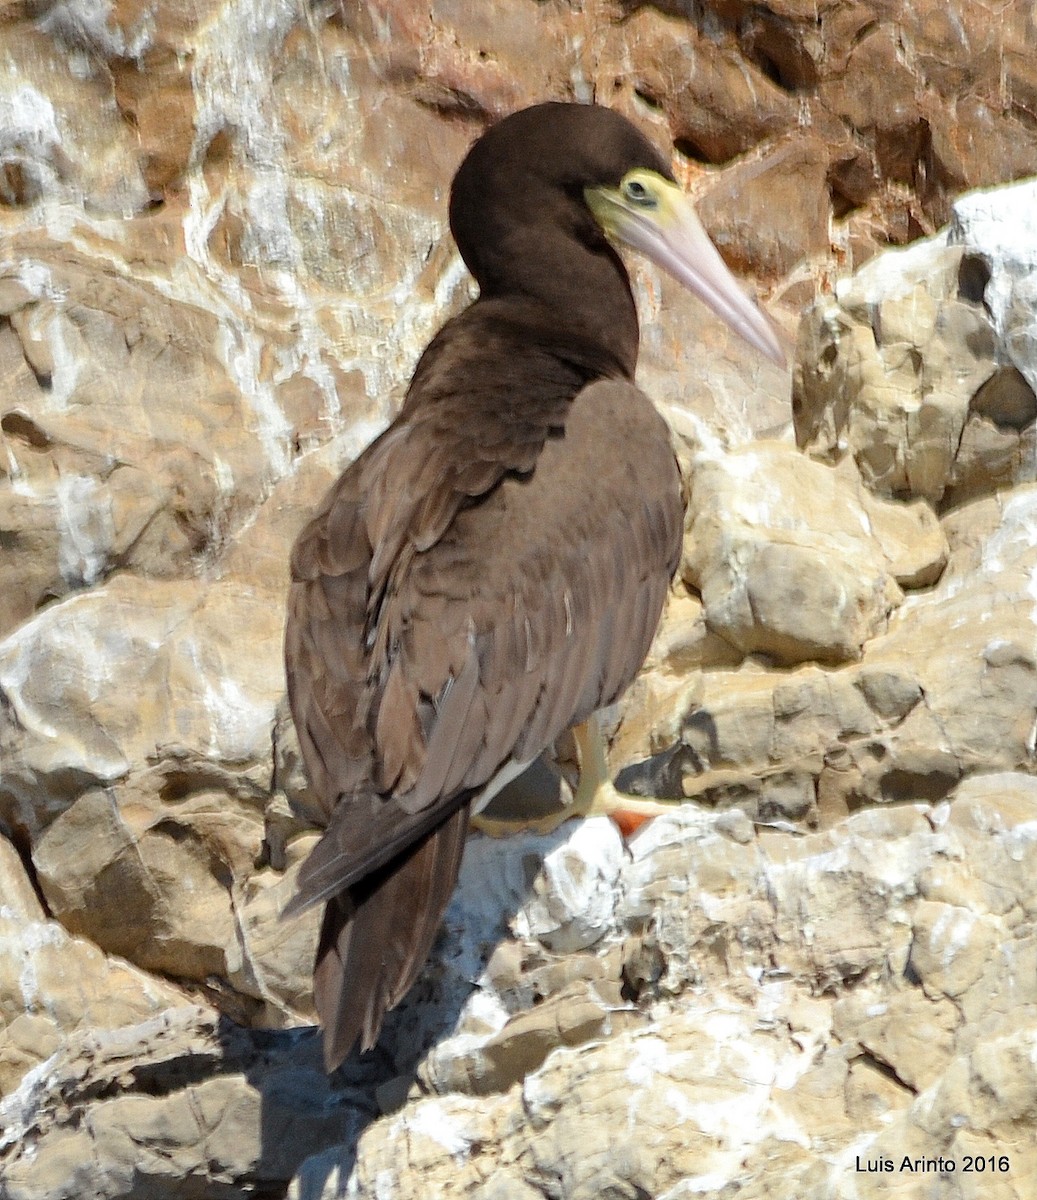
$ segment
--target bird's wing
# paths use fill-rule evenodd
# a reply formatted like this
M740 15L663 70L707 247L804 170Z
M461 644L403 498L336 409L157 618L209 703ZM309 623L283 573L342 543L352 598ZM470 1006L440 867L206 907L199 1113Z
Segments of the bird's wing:
M323 999L321 978L338 979L333 962L356 962L362 904L371 944L385 943L385 921L396 931L373 984L330 1023L345 1029L373 1026L414 978L454 885L465 821L454 816L508 763L532 761L561 731L619 696L643 663L679 553L682 516L677 468L664 424L643 394L626 382L600 382L583 389L570 404L563 432L545 429L533 471L503 471L485 492L456 500L449 520L412 482L444 476L419 470L436 452L408 421L395 426L348 471L296 545L286 638L286 658L292 707L312 785L327 813L328 829L302 869L293 910L350 891L328 910L316 985L321 1015L340 1007L330 984ZM416 515L429 513L444 527L430 544ZM388 512L408 513L412 533L401 538ZM379 563L379 546L395 538L399 548L387 563ZM388 478L412 481L404 492L389 490ZM427 871L436 863L434 893Z
M506 477L476 503L460 508L434 545L418 552L409 541L398 555L373 625L369 624L370 572L361 524L374 519L361 502L369 463L359 459L297 545L286 638L286 658L292 707L312 784L327 815L328 833L304 869L296 907L315 902L359 880L428 832L509 762L530 762L564 730L618 697L643 663L679 553L682 517L677 470L664 424L643 394L625 382L598 382L575 397L563 437L547 439L532 474Z

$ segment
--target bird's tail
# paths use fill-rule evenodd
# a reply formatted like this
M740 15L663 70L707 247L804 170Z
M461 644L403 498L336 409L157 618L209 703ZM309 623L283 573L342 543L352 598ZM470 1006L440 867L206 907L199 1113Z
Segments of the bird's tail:
M314 998L323 1029L325 1067L330 1073L345 1059L359 1037L362 1051L374 1046L385 1015L410 989L428 956L444 911L456 885L468 828L470 806L466 803L423 839L326 904L314 971Z

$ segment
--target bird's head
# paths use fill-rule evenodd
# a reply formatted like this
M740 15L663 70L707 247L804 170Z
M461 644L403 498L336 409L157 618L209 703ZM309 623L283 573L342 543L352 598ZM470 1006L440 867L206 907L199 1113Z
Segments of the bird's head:
M463 257L485 294L498 294L511 288L532 290L539 272L556 271L549 248L558 236L577 240L593 251L617 244L639 251L696 294L737 333L774 362L784 363L784 355L770 320L742 288L724 262L661 154L629 120L602 106L550 102L516 112L495 125L474 144L455 177L450 204L451 228Z

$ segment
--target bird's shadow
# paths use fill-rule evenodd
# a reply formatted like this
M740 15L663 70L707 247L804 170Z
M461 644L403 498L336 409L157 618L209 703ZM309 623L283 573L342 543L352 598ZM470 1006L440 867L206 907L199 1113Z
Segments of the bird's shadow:
M687 779L703 773L719 756L718 732L712 714L696 708L684 718L679 740L665 749L643 760L630 764L618 772L614 783L620 791L637 796L666 800L682 801L686 800L685 783Z

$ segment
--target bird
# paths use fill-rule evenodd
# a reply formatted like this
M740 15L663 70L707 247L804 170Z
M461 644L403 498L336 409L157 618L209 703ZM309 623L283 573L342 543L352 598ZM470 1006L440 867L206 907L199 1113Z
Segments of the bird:
M784 361L773 325L725 266L661 152L630 120L605 106L554 101L519 110L501 119L475 140L454 176L449 199L449 230L479 290L469 306L445 323L421 354L397 417L335 481L293 545L284 648L289 704L324 832L301 867L285 916L324 903L312 982L326 1070L335 1070L359 1041L362 1052L375 1046L386 1013L400 1002L421 972L456 883L471 817L565 732L617 700L644 664L681 551L684 509L679 471L667 424L634 381L640 331L634 293L617 245L640 251L684 284L765 357Z

